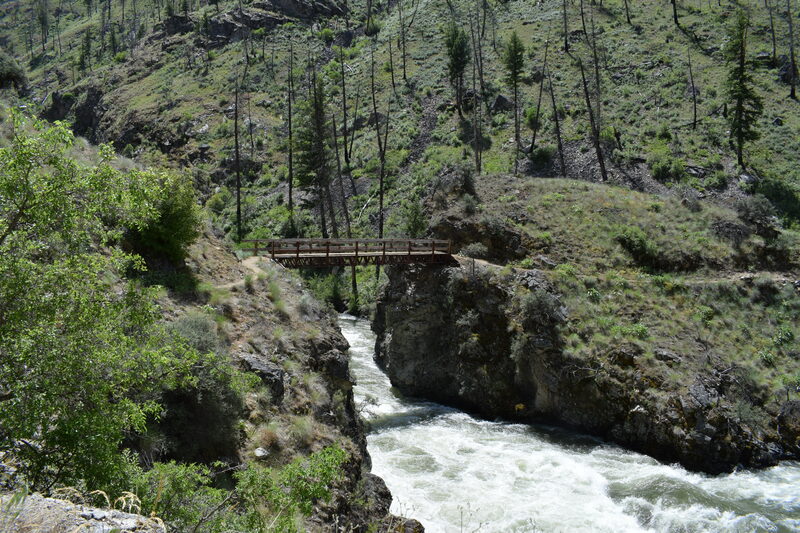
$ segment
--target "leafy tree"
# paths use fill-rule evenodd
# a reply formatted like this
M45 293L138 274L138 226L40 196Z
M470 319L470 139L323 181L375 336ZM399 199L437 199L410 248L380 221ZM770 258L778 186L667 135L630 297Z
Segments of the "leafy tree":
M525 48L515 30L503 50L502 59L503 65L506 71L506 77L513 90L515 130L515 140L516 150L518 150L520 145L520 126L518 88L520 79L524 66L524 58ZM515 158L515 172L516 170L516 156Z
M449 80L455 91L456 97L456 106L460 117L462 114L462 103L464 71L470 59L471 52L469 43L469 39L465 31L452 21L445 29L445 42L448 58L448 70Z
M15 135L9 147L0 148L0 368L0 452L12 455L19 466L18 472L34 489L46 492L57 483L106 489L123 481L131 464L119 448L125 432L142 430L149 416L159 412L155 401L161 387L178 385L198 358L197 353L174 341L156 322L159 315L150 291L124 281L123 272L141 262L111 245L120 239L125 227L143 228L156 216L159 199L166 193L157 174L147 171L123 174L111 168L112 149L103 146L99 165L84 168L66 155L74 139L63 124L28 134L18 114L13 116Z
M728 34L729 40L724 51L729 70L725 86L729 102L732 108L730 116L731 138L735 145L739 166L744 167L743 148L745 142L758 139L757 121L763 110L762 98L755 91L751 63L747 58L747 35L749 27L749 17L742 9L736 13Z

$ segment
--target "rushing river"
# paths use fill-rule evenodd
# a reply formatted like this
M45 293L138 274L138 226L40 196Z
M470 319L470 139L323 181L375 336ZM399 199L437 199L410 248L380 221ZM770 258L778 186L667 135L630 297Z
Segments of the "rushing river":
M546 532L594 531L599 532L749 532L760 531L781 532L800 531L800 463L788 463L762 471L744 471L722 476L710 476L689 472L679 467L661 464L650 458L589 437L554 428L478 420L462 412L433 403L406 399L393 390L388 379L373 362L374 337L366 321L342 314L339 324L350 345L351 369L356 381L356 400L370 426L367 445L373 461L373 472L384 479L394 496L393 513L418 519L430 533L539 531Z

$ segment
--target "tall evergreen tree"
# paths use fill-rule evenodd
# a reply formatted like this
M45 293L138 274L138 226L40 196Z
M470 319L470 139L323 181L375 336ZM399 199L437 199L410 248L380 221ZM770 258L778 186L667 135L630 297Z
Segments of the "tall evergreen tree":
M296 150L297 177L301 186L313 188L317 194L318 210L320 218L320 228L324 238L328 238L328 233L325 212L325 196L330 176L330 164L329 141L330 128L326 111L324 88L321 77L313 76L311 83L308 99L298 106L298 111L302 119L298 122L302 125L297 129Z
M515 174L517 170L517 157L516 153L519 149L521 141L520 136L520 121L518 89L520 79L524 66L524 58L525 48L515 30L503 49L502 60L506 73L507 80L513 91L514 109L515 139Z
M744 168L743 147L745 142L755 140L759 137L756 123L763 110L762 98L755 91L751 63L747 58L747 36L750 22L749 17L742 9L736 13L728 34L729 40L725 48L725 57L729 67L728 75L725 85L729 104L733 111L729 114L730 126L730 134L736 150L738 164Z
M456 105L459 115L462 116L462 102L464 71L470 59L471 53L468 36L465 31L452 21L445 30L445 42L448 58L448 70L449 80L455 91L456 99Z

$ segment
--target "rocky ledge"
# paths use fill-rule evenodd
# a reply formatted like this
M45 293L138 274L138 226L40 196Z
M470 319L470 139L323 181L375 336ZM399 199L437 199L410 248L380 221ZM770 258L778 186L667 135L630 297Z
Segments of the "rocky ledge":
M69 501L43 497L37 494L25 496L0 495L0 528L7 533L50 532L123 533L166 533L166 527L158 518L151 518L114 509L103 509L75 504Z
M402 393L449 404L486 417L500 417L515 421L557 423L599 436L667 462L679 462L690 469L713 473L726 472L740 466L762 467L775 464L779 459L797 457L800 432L800 401L786 401L779 415L758 422L742 413L739 406L756 396L739 377L737 364L709 354L680 354L657 349L658 365L642 365L638 346L624 344L593 360L582 360L565 352L561 329L569 314L543 273L532 270L500 269L484 263L463 259L460 267L411 267L387 269L389 281L380 296L373 328L377 334L376 359ZM681 358L702 356L709 359L702 372L682 370ZM658 374L666 371L683 373L677 385Z

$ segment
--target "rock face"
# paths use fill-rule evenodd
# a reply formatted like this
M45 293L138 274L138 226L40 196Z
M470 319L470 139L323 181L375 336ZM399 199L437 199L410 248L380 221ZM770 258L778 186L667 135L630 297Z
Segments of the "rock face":
M798 406L785 406L781 434L747 415L746 401L751 391L744 390L735 371L709 355L708 371L695 375L686 372L680 385L671 385L644 363L639 346L622 344L588 361L566 353L561 331L567 313L541 272L523 270L507 273L479 263L474 273L470 261L459 267L387 268L389 281L380 298L373 327L377 334L376 359L401 392L453 405L481 415L521 421L555 422L600 436L665 461L682 463L687 468L715 473L733 470L737 465L766 466L791 453L798 439ZM672 370L680 372L683 355L660 349L656 357Z

